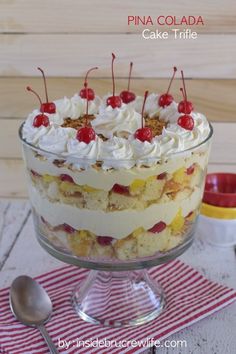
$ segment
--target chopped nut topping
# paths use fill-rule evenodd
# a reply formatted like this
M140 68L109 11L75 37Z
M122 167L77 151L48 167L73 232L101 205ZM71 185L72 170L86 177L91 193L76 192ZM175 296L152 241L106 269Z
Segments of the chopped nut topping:
M146 117L145 120L145 126L151 128L152 130L153 136L157 136L162 134L162 131L165 126L166 128L167 123L163 121L161 121L156 117Z
M74 119L68 118L64 119L64 123L60 126L69 128L68 127L76 129L78 129L84 126L85 126L86 120L86 115L82 116L84 117L80 117L76 119ZM90 126L90 122L96 117L93 115L89 115L87 116L88 120L88 126Z

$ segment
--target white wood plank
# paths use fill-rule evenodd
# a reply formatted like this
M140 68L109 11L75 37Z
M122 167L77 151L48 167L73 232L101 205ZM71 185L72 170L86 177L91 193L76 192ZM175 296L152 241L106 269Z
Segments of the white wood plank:
M0 132L0 158L11 158L15 157L20 158L22 157L21 146L20 141L18 137L18 130L22 120L14 119L8 119L4 120L1 120L0 123L1 127Z
M6 159L2 159L0 162L0 197L9 198L21 198L26 196L27 194L25 171L22 160Z
M6 261L2 270L1 269L0 286L1 288L10 285L15 277L22 274L26 274L31 276L35 276L53 269L64 265L62 262L58 261L46 253L40 246L37 242L33 226L33 221L31 216L27 220L21 232L20 236L17 240L12 250L10 255Z
M218 163L227 164L225 163L232 164L236 164L236 153L235 155L236 147L236 123L213 123L214 134L212 142L212 146L211 150L210 161L211 164Z
M234 164L209 164L208 167L208 173L219 172L223 172L236 173L236 165Z
M1 243L0 252L0 269L2 268L9 255L14 244L30 214L30 210L29 203L25 201L4 201L0 200L0 245Z
M104 32L111 32L115 33L126 32L139 32L140 26L128 26L127 15L151 15L154 19L160 15L167 15L172 14L179 18L186 14L196 15L200 15L204 18L205 26L196 27L201 31L206 32L235 32L235 19L233 14L236 12L236 6L234 0L225 0L223 7L221 0L215 0L214 5L210 2L206 2L203 0L196 1L191 3L191 11L185 11L190 8L188 0L183 0L180 2L173 1L157 2L154 0L149 0L147 4L140 1L134 0L124 1L126 0L113 1L111 6L110 0L92 0L86 2L75 0L17 0L9 1L1 1L0 22L0 31L5 32L29 32L33 33L58 32L85 32L89 33Z
M110 77L111 52L114 51L114 38L115 40L115 52L117 56L116 69L115 69L117 77L126 77L128 63L133 60L135 64L134 71L134 77L170 77L170 68L174 65L185 70L186 77L201 78L236 78L236 35L230 34L202 35L196 40L175 40L172 35L168 40L143 40L140 35L133 34L129 35L119 34L115 36L111 34L104 35L100 34L83 35L79 34L41 35L30 34L26 35L4 35L0 36L0 76L13 76L36 75L35 66L39 65L45 68L49 76L81 76L89 68L96 65L100 67L95 76Z

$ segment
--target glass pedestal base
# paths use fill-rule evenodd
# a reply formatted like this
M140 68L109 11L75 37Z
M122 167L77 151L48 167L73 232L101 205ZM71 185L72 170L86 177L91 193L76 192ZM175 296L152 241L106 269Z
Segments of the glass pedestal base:
M164 294L159 284L150 277L146 270L114 272L91 270L87 278L77 285L74 291L72 298L73 307L78 315L85 321L95 324L112 327L121 327L141 325L156 318L162 311L165 303Z

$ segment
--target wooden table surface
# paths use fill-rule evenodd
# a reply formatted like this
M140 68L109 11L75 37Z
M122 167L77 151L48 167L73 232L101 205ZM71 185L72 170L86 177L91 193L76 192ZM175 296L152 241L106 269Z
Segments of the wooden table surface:
M16 276L24 274L35 276L55 268L63 266L63 263L53 258L44 251L38 244L35 237L29 203L24 200L0 200L0 237L1 241L0 254L0 268L1 270L0 283L1 288L9 286ZM172 340L187 340L187 348L165 349L158 350L158 353L183 353L206 354L217 353L231 354L235 352L236 342L235 336L236 320L236 302L226 308L187 328L168 338ZM195 244L184 254L179 258L195 268L203 275L212 280L228 286L236 288L236 256L233 248L227 247L228 248L209 246L197 233Z

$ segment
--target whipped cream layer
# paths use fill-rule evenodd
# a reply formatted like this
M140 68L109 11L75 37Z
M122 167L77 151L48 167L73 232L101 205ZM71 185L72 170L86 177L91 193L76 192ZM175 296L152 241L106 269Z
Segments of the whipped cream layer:
M116 183L127 186L131 184L136 179L141 179L145 180L151 176L156 176L164 172L170 173L170 174L182 167L187 168L196 163L200 166L203 171L206 167L208 162L209 151L198 151L198 153L190 154L187 156L180 156L172 158L171 155L164 163L153 165L148 168L135 166L133 168L111 169L106 170L91 168L83 170L78 170L75 162L71 167L63 166L59 167L50 159L43 157L39 157L35 156L35 152L31 149L25 148L24 153L25 158L28 169L32 170L41 175L48 174L54 176L58 176L61 174L66 174L72 177L75 183L79 185L87 185L97 189L109 191ZM110 161L105 159L104 164L114 164L116 160L112 160ZM132 161L126 161L126 163L132 163ZM85 159L83 163L87 163Z
M199 207L203 190L202 188L195 188L194 192L187 198L181 201L171 201L166 203L154 204L142 211L131 210L108 212L109 213L99 210L95 210L79 209L70 205L59 203L52 203L38 192L37 189L30 183L29 190L31 198L31 202L37 213L50 223L53 227L65 223L78 230L86 230L91 232L98 236L110 236L116 239L121 239L126 237L139 227L143 227L146 231L157 223L157 222L162 221L169 225L181 207L183 217L188 215L192 211Z
M161 135L154 137L151 142L142 142L134 138L134 134L142 125L142 121L140 113L141 109L141 98L139 95L135 101L128 104L124 104L119 108L114 109L110 106L106 106L103 100L96 96L94 100L89 102L89 114L93 114L96 117L91 122L93 128L97 134L96 140L85 146L87 144L77 142L76 134L77 130L73 128L65 128L61 126L66 118L77 119L81 118L85 114L86 108L86 101L77 94L70 98L65 97L62 99L55 101L56 107L56 114L47 114L49 121L49 126L34 127L33 123L35 116L39 114L39 110L34 110L28 117L23 126L22 134L24 139L35 146L49 153L51 152L59 154L65 157L68 162L73 164L78 168L88 168L97 161L103 161L103 169L130 169L135 165L139 166L144 165L149 167L165 159L168 155L183 152L188 149L196 146L205 140L208 136L210 132L210 126L205 116L199 113L194 112L190 113L194 121L194 127L192 131L187 130L181 127L177 124L178 118L182 115L178 113L178 107L176 102L172 102L168 107L163 108L158 105L158 94L151 94L148 96L145 108L145 113L150 117L157 117L167 123ZM104 141L97 135L102 134L108 140ZM75 158L82 159L87 159L87 161L79 161ZM190 152L186 152L186 157L189 153ZM47 153L44 155L50 157Z

